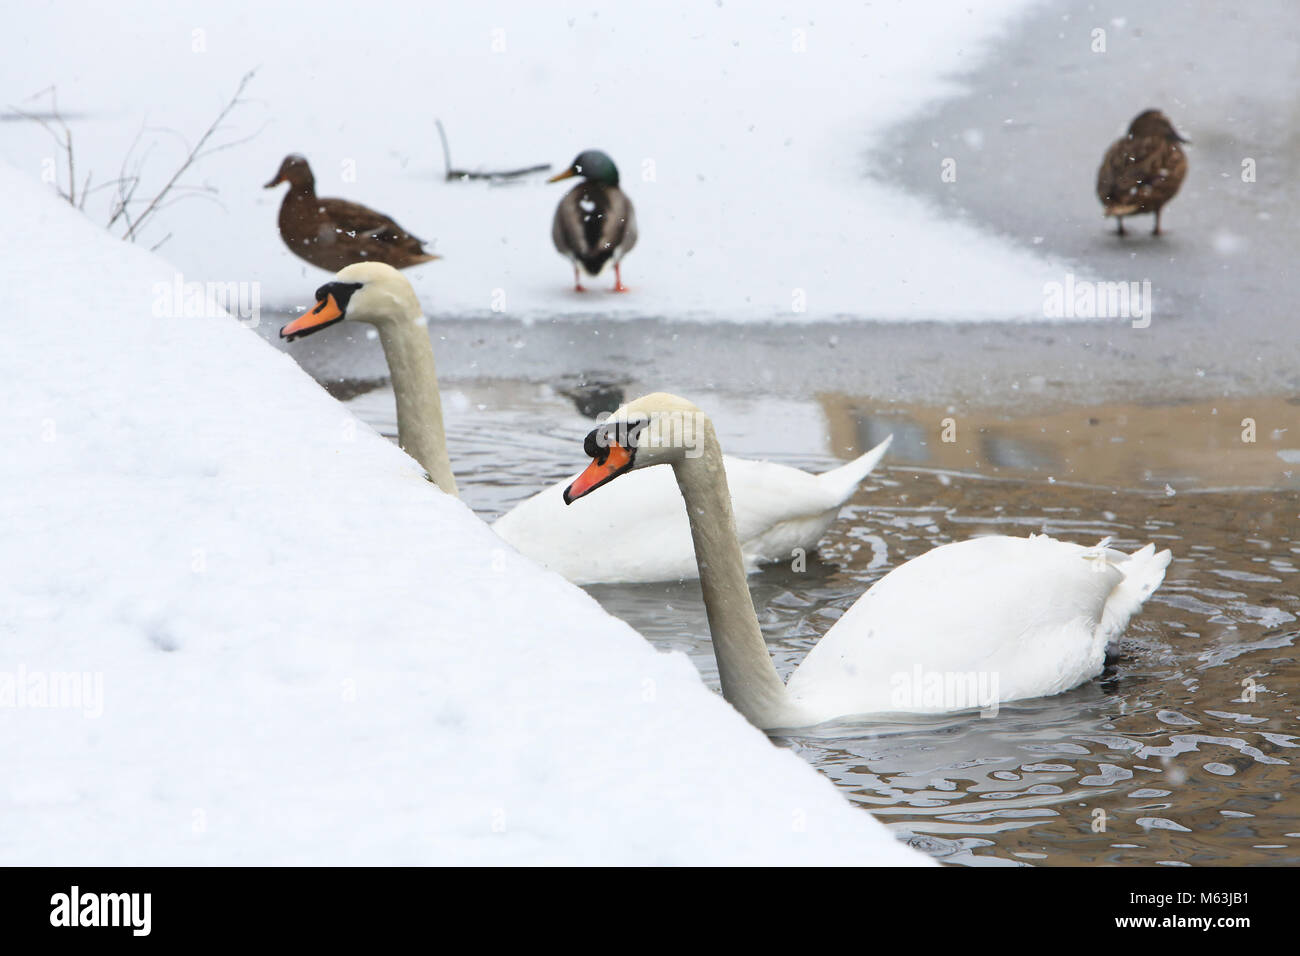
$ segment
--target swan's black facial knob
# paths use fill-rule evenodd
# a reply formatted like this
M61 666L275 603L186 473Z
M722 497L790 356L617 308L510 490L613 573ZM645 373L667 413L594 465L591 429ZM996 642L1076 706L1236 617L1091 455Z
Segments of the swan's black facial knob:
M608 444L601 433L601 426L590 431L584 441L584 453L590 458L602 464L608 454Z
M334 281L319 287L315 294L317 302L314 307L283 327L280 332L281 337L287 342L318 331L345 319L349 300L355 292L362 287L362 283L353 283Z
M565 503L569 504L633 468L637 449L636 443L638 435L649 421L644 420L608 422L589 432L584 441L584 451L592 460L580 476L565 489L563 496Z
M333 281L323 285L315 291L316 302L323 302L332 294L341 311L346 313L349 301L353 294L362 287L363 283L354 283L338 281Z
M628 420L614 420L608 421L594 429L588 434L584 442L584 451L588 456L603 463L604 457L610 445L617 445L634 454L640 434L649 423L648 418L636 418Z

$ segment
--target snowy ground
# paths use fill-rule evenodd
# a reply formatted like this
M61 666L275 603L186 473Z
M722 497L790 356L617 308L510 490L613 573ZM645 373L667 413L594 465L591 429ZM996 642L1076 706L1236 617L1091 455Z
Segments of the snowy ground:
M389 213L447 257L410 273L432 316L490 315L494 302L513 317L585 314L782 320L1042 317L1042 284L1063 270L1020 247L937 215L925 204L869 177L869 153L883 129L958 88L949 77L985 57L998 34L1034 5L1026 0L799 4L665 4L514 3L383 5L373 17L315 5L293 7L236 0L218 7L129 3L76 10L77 29L63 29L66 9L53 4L24 11L26 41L10 53L4 96L16 106L47 84L57 84L62 107L80 117L73 123L79 176L92 169L97 183L115 176L142 122L196 138L248 68L260 67L246 104L231 116L222 140L253 139L205 160L186 181L217 188L217 199L193 198L167 209L147 234L190 279L261 282L264 303L292 306L324 274L289 254L274 228L280 193L261 190L287 152L304 152L315 168L320 195L349 197ZM582 147L604 147L620 165L625 188L636 204L642 237L624 272L633 293L572 295L568 267L550 246L550 216L565 187L532 179L513 187L445 183L434 118L446 123L456 166L498 169L547 162L562 169ZM35 176L57 154L35 124L12 124L0 156ZM185 152L178 136L146 131L136 155L149 151L145 171L157 183ZM107 190L88 204L95 218L106 219ZM103 36L114 36L112 56L103 56Z
M0 275L11 301L0 379L4 383L0 499L6 533L0 552L0 752L8 769L0 789L0 860L6 864L571 862L648 863L926 863L790 752L777 749L707 689L686 657L660 654L580 591L510 552L464 505L437 492L403 453L354 419L290 361L227 317L189 318L154 314L155 284L171 282L171 264L114 240L13 169L0 166L0 186L25 230L0 238ZM50 690L58 674L88 675L80 680Z

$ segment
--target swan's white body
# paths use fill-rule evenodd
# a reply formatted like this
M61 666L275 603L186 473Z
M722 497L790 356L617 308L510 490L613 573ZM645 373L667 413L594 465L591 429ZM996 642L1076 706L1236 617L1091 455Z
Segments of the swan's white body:
M1043 535L1026 537L989 536L943 545L897 567L865 592L820 640L786 683L798 725L858 714L944 712L1057 694L1092 679L1103 670L1106 649L1163 579L1171 554L1148 545L1131 556L1104 546L1087 548Z
M648 582L695 578L698 570L685 504L669 469L649 469L631 472L601 491L566 507L562 492L574 479L564 480L519 504L492 525L497 534L529 558L579 584ZM869 452L838 468L816 475L781 464L728 457L723 458L745 568L752 571L762 563L793 560L797 549L813 550L862 480L881 461L892 439L888 438ZM637 533L626 534L631 521Z
M594 460L568 493L576 508L588 494L599 495L640 468L670 464L686 506L724 696L757 727L791 729L854 716L986 709L1002 702L1057 694L1096 676L1104 666L1105 649L1163 580L1171 555L1148 545L1132 555L1108 548L1105 540L1092 549L1042 536L977 538L938 547L896 568L871 587L822 638L784 685L767 651L749 593L716 436L706 418L702 454L690 458L667 437L671 417L702 412L672 395L654 394L623 407L588 442L590 447L615 445L622 434L632 452L607 459L624 463L613 470L605 459ZM639 514L630 510L623 526L640 535Z

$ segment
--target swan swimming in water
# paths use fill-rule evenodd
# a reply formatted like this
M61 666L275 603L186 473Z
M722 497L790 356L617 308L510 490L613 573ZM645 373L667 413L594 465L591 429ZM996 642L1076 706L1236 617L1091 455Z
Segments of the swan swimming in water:
M872 714L944 712L1061 693L1101 673L1107 648L1161 583L1172 555L1149 545L1130 555L1100 544L1092 549L1040 535L1027 537L987 536L943 545L904 563L873 584L823 636L784 684L779 677L759 627L737 539L720 447L710 421L693 403L659 392L628 403L586 437L585 451L593 460L564 494L575 510L642 469L671 472L686 503L705 606L724 697L755 726L768 730L808 727L838 718ZM924 674L983 674L993 676L997 700L933 701L908 692L917 669ZM623 538L634 540L640 528L635 502L624 506ZM693 429L702 437L691 447L675 436Z

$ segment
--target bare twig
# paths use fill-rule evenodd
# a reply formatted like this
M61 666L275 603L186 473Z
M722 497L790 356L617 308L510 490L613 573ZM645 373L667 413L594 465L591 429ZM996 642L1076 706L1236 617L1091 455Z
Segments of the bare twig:
M242 138L213 146L196 155L196 161L219 152L242 145L253 140L263 132L270 124L268 121L251 134Z
M66 155L69 173L69 193L68 202L75 207L77 205L75 197L76 178L72 137L71 131L59 113L57 103L57 92L52 88L51 96L55 114L60 116L59 121L65 132Z
M118 218L123 218L129 230L134 225L129 213L129 206L140 183L140 178L136 176L119 179L118 205L106 228L111 228Z
M440 119L435 119L436 126L441 142L444 159L444 166L446 174L446 178L449 182L452 178L452 166L448 141L445 132L443 125Z
M120 177L116 182L118 187L115 206L105 228L111 229L119 218L125 219L129 228L130 222L128 207L136 190L139 186L140 179L137 175Z
M186 199L193 198L205 199L214 203L220 207L223 211L228 211L224 205L216 195L216 189L209 189L181 195L178 195L166 201L158 206L159 211Z
M143 225L158 208L163 200L176 184L182 175L199 159L205 145L218 130L225 119L234 108L242 102L241 98L245 89L257 71L252 69L242 77L234 95L205 131L197 143L189 152L185 159L164 186L129 227L123 238L133 241Z
M448 140L441 119L434 119L441 142L444 159L446 181L486 180L496 182L512 179L535 173L547 171L551 168L550 164L540 164L511 170L492 172L469 171L455 169L452 165Z
M88 189L83 189L82 198L82 202L84 203L87 193L94 194L103 190L119 186L122 180L118 179L113 179L101 183L97 183L94 187ZM89 183L89 175L87 180Z
M126 204L122 199L126 194L125 190L127 182L131 183L132 193L138 185L139 181L138 173L128 175L127 168L146 127L142 124L123 157L119 172L119 178L113 182L118 186L116 196L118 202L116 206L111 207L109 220L106 224L106 228L111 230L112 226L124 213Z
M124 223L123 240L135 241L154 214L183 199L198 196L221 204L215 187L204 185L184 185L179 180L199 161L216 153L246 143L260 134L266 128L266 124L250 135L227 142L211 143L213 137L225 131L224 121L237 106L245 102L243 94L256 72L255 68L242 77L234 94L192 147L180 132L166 128L155 128L142 124L123 158L117 178L91 187L93 173L88 170L79 194L72 132L59 107L56 87L51 86L27 98L32 100L48 96L50 104L48 112L38 113L11 106L14 115L40 124L63 151L68 170L68 184L65 191L56 168L54 184L58 195L76 208L84 210L90 194L106 188L114 189L106 228L112 230L119 220ZM142 170L158 139L152 136L143 153L137 155L137 150L146 132L153 134L170 134L180 140L187 152L184 160L158 192L150 198L136 198L143 181ZM170 233L152 247L157 248L171 237ZM138 214L131 211L142 206Z
M54 139L57 145L63 148L68 166L69 185L66 192L59 187L56 173L55 187L58 194L72 205L77 208L75 167L71 131L60 112L57 101L57 87L51 86L30 96L27 101L33 100L48 94L51 102L50 116L58 125L62 132L61 134L42 116L11 105L10 107L16 114L40 124Z

